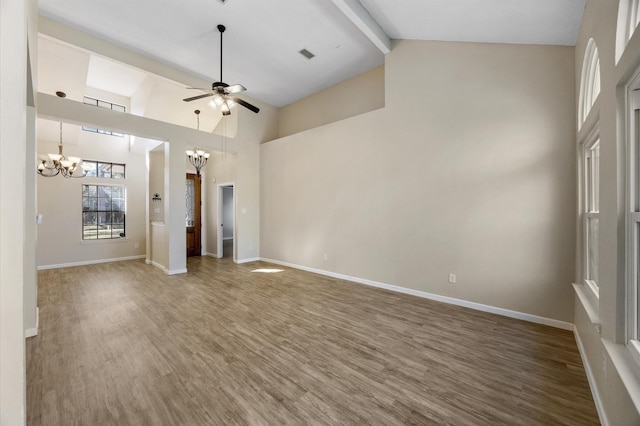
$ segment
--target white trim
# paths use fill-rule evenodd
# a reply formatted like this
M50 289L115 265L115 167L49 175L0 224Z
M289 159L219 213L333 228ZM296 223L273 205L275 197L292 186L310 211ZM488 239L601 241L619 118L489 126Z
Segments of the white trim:
M481 311L545 325L570 331L574 328L572 323L520 312L450 297L394 285L379 282L323 270L266 258L260 258L259 260L323 275L331 277L380 288L428 299Z
M637 411L640 412L640 372L637 364L629 352L626 346L614 343L604 338L601 340L616 370L618 375L626 388L627 392Z
M187 269L185 268L183 269L170 270L164 269L164 272L168 275L175 275L180 274L187 273Z
M232 237L223 237L223 241L232 240L234 239L233 235Z
M609 424L601 397L598 391L594 374L585 355L586 351L579 335L578 330L574 325L573 332L575 338L579 353L581 357L584 368L588 381L601 424L604 426L608 426Z
M219 254L218 258L223 258L223 230L221 232L223 216L223 188L231 188L233 191L233 211L232 215L233 219L233 249L232 258L235 263L239 263L236 258L236 251L237 243L236 239L237 231L237 190L235 182L217 183L217 205L216 238L216 249Z
M591 288L586 285L588 284L580 284L572 283L573 288L585 311L591 323L595 326L598 333L601 333L601 322L599 314L599 299L597 299Z
M259 257L254 257L256 258L235 259L234 258L234 263L238 264L242 264L247 263L263 260L265 260ZM275 263L277 262L272 262Z
M35 328L30 328L25 330L25 338L28 338L37 336L39 327L39 309L37 306L36 311L36 323Z
M129 241L129 237L116 237L116 238L94 239L92 239L80 240L80 244L87 245L97 244L114 243L121 243Z
M163 272L167 273L167 269L162 265L155 261L146 261L146 263L155 267L162 270Z
M43 270L63 268L69 267L82 266L96 264L123 261L142 259L146 259L146 255L137 255L135 256L130 256L118 258L102 259L74 262L59 264L45 265L41 265L36 268L39 270Z
M204 255L207 256L219 259L223 257L222 256L215 253L213 253L205 252Z

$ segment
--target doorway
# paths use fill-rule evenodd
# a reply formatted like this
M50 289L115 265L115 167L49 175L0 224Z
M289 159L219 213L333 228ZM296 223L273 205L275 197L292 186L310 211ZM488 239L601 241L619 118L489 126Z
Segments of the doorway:
M219 258L231 258L235 261L235 189L233 183L218 184L218 211L217 254Z
M186 246L187 257L192 256L201 256L201 179L195 174L188 173L186 176Z

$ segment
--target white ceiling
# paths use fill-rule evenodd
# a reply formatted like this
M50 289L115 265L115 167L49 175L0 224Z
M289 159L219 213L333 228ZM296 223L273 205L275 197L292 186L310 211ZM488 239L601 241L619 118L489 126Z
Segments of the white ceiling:
M148 56L211 81L219 81L219 34L215 26L223 23L227 28L224 37L224 81L230 84L240 83L248 88L247 95L276 106L284 106L384 63L384 54L334 3L362 5L390 38L563 45L575 45L585 0L359 0L235 0L229 0L224 5L215 0L91 0L39 0L39 8L42 15ZM124 77L115 71L102 74L98 88L122 94L133 92L138 85L124 80L137 77L134 73ZM310 61L298 53L303 47L315 54Z

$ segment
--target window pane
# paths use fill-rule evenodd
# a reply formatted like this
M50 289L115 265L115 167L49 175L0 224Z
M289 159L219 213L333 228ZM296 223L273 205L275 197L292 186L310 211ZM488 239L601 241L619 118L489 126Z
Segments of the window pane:
M93 225L97 225L97 213L95 212L83 212L83 226Z
M125 200L123 199L112 199L111 207L112 211L117 212L124 212L125 208Z
M114 111L125 112L125 107L120 105L114 104L113 103L112 108Z
M96 197L97 195L97 187L94 185L83 185L82 189L82 193L83 197L89 196L90 197Z
M103 198L111 198L111 193L112 187L108 186L98 186L98 197Z
M104 108L111 109L111 103L99 100L97 102L98 107Z
M113 213L112 214L112 222L115 224L119 224L124 225L125 219L125 214L122 212L115 212Z
M83 197L83 211L97 210L98 204L98 200L97 198Z
M115 179L124 179L125 177L125 165L121 164L113 164L112 167L112 177Z
M111 188L111 196L114 198L123 198L124 196L124 187L114 186L112 187Z
M82 165L85 170L87 170L87 172L86 176L94 177L97 176L97 162L93 161L89 161L83 160Z
M90 226L83 226L83 239L87 240L96 239L97 237L97 226L92 225Z
M98 239L108 239L112 238L111 225L105 225L99 225L98 228Z
M109 178L111 178L111 169L112 167L110 163L98 163L98 177Z
M190 179L186 179L186 227L194 226L194 211L195 213L194 204L195 200L194 197L195 189L195 185L194 180Z
M588 262L587 279L594 281L597 285L599 281L598 261L599 243L599 236L598 232L599 228L599 217L587 217L588 225L587 223L588 228L587 232Z
M592 186L593 184L592 193L592 211L597 212L599 211L599 143L592 148L592 158L593 163L592 174L593 172L592 181Z
M111 211L112 209L112 203L110 198L99 198L98 201L98 211L103 211L101 212L107 211Z
M124 225L121 225L116 224L112 225L112 237L115 238L124 238L125 234Z

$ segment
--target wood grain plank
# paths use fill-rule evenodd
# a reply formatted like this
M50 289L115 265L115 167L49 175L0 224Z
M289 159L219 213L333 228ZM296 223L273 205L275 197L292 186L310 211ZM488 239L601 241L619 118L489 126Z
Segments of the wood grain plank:
M275 267L263 262L235 266L230 259L188 258L188 274L169 276L139 260L39 271L40 334L27 341L27 413L29 425L333 425L338 424L415 425L595 425L599 422L573 333L278 266L279 273L259 273L255 269Z

